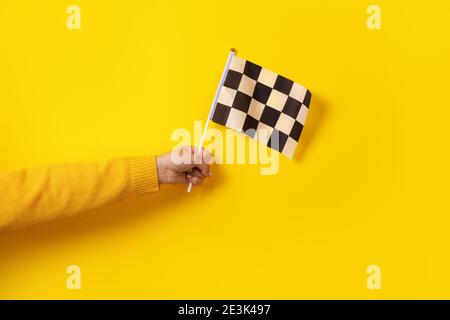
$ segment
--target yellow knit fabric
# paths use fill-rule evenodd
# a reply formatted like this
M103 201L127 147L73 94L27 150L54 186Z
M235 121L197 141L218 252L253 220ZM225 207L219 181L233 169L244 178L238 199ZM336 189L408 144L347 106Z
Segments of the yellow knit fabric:
M98 163L61 164L25 169L13 172L0 173L0 231L8 229L14 229L46 221L67 217L72 217L123 200L159 190L156 163L155 157L138 157L120 158Z

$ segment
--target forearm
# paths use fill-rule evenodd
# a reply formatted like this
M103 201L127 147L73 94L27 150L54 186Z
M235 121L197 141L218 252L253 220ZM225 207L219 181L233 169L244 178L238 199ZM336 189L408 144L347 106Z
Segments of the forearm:
M63 164L27 169L6 173L0 173L0 230L21 227L41 222L74 216L132 197L158 191L158 181L155 157L117 158L105 162L95 163Z

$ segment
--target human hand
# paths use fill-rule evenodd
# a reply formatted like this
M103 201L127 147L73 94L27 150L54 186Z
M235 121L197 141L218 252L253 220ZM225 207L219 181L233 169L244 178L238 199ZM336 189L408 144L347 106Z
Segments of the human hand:
M206 149L202 149L202 152L198 152L197 148L190 146L185 146L156 157L156 163L157 165L159 184L182 184L191 183L194 185L200 185L203 183L203 179L211 176L210 164L213 162L211 155Z

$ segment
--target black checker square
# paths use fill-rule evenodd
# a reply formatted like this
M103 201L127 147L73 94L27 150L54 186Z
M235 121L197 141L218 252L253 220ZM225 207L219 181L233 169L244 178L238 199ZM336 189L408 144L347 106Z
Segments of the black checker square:
M251 137L252 138L254 138L259 121L249 115L247 115L243 125L242 131L247 135Z
M272 90L273 89L259 82L257 82L253 93L253 98L259 102L266 104L268 100Z
M294 83L294 82L280 75L278 75L274 85L274 89L283 93L287 95L289 95L290 92Z
M261 122L271 127L275 127L276 124L280 116L281 112L266 105L263 111L261 116L260 121Z
M244 74L250 78L254 80L257 80L261 71L262 67L259 66L247 60L244 69Z
M303 104L307 107L309 108L310 103L311 99L311 92L308 90L307 89L304 99Z
M270 138L267 145L273 149L278 150L276 151L282 152L283 149L287 141L289 136L286 134L278 130L274 129Z
M286 114L295 119L296 119L301 107L302 103L293 98L289 96L287 99L283 109L282 112Z
M212 119L213 121L217 123L225 126L230 113L231 108L225 105L218 103L217 102Z
M289 136L293 139L298 142L303 128L303 125L299 122L296 120L290 133Z
M251 101L252 98L249 96L239 91L237 91L233 102L232 107L246 113L248 112Z
M241 81L242 75L242 73L229 69L227 73L227 74L226 78L224 82L224 86L237 90Z

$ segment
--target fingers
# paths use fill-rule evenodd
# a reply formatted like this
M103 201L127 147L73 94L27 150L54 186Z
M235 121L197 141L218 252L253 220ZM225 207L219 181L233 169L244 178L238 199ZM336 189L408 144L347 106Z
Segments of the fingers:
M207 149L199 149L192 146L184 146L173 150L168 156L170 158L170 162L168 165L168 169L171 183L191 183L194 185L199 185L203 183L204 178L212 176L210 165L214 162L212 155Z
M202 158L203 162L209 165L212 165L214 162L214 160L209 150L203 148L202 151Z
M196 169L200 171L204 178L205 177L210 177L212 175L211 170L209 165L202 163L203 164L199 164L193 169Z
M193 168L194 166L194 151L193 147L189 146L184 146L176 149L171 152L171 157L172 169L175 171L180 172L184 172Z
M213 162L213 158L211 154L208 150L202 148L200 151L197 147L190 146L185 146L175 151L174 155L178 158L172 162L176 165L175 169L180 172L184 172L196 167L200 169L205 176L211 176L210 166Z
M199 169L195 168L190 172L186 173L186 177L188 181L189 182L190 182L194 185L200 185L203 183L203 179L206 177Z
M200 152L197 148L193 148L193 157L194 159L193 163L196 168L200 169L201 173L206 177L212 176L210 166L213 162L213 159L210 152L206 149L201 149Z

